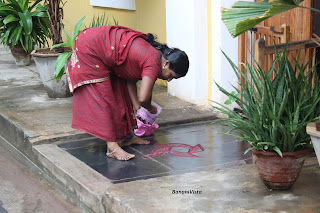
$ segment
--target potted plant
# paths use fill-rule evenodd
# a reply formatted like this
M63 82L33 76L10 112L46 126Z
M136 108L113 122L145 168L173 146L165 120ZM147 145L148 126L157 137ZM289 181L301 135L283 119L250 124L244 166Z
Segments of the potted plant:
M52 98L63 98L73 96L69 91L67 84L67 81L65 77L55 81L54 78L55 63L60 55L65 52L71 52L71 49L67 47L63 47L61 48L56 48L52 50L49 48L45 48L33 50L31 54L35 60L36 66L46 90L49 97ZM47 12L49 19L50 26L48 29L50 33L53 45L57 44L62 43L62 27L61 27L63 15L63 2L60 0L45 0L45 4L47 7Z
M310 137L305 130L308 123L319 119L320 113L319 100L320 102L320 86L315 67L307 71L307 66L299 65L299 56L295 59L295 63L291 64L286 54L276 52L274 60L268 72L264 72L258 65L253 67L249 66L244 66L252 79L250 79L226 56L239 80L239 88L233 87L240 96L227 91L217 84L219 90L229 97L233 97L242 110L243 115L240 115L223 104L216 103L214 108L227 116L216 121L231 128L230 132L224 132L224 134L233 135L239 140L248 142L251 146L246 152L252 150L254 163L257 165L261 178L268 187L274 189L286 189L291 187L298 177L306 157L311 150ZM245 82L240 81L240 76L244 76ZM242 134L234 134L233 131L239 132ZM272 75L274 75L274 80L270 80Z
M62 16L62 7L59 5L62 4L62 0L46 0L46 4L48 5L48 12L50 20L51 27L50 28L50 32L53 43L51 48L42 49L33 51L32 54L33 55L39 72L46 89L47 93L50 98L58 98L69 97L73 95L69 91L65 74L65 70L67 67L69 58L72 54L74 44L76 37L81 31L82 24L85 17L82 17L76 24L72 33L71 37L67 34L61 22ZM93 19L88 27L94 27L104 25L109 25L108 17L106 20L105 14L100 17L94 18ZM63 42L61 35L62 30L63 30L67 40L67 42ZM114 18L114 24L117 25L117 22Z
M49 20L48 16L46 12L47 7L40 4L41 0L34 1L26 0L25 1L19 0L0 0L0 33L1 43L5 46L9 47L14 58L17 66L25 66L30 64L30 54L33 49L35 45L42 46L47 44L47 40L50 36L48 29L49 25Z

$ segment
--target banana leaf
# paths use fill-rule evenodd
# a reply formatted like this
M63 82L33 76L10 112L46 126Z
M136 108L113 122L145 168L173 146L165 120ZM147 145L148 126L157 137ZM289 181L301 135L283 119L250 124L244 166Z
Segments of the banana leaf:
M319 12L317 9L300 6L298 5L305 0L265 0L262 2L258 2L238 1L233 4L231 8L222 8L222 19L232 37L236 37L246 31L252 28L256 25L265 20L273 16L292 9L297 8L304 8Z

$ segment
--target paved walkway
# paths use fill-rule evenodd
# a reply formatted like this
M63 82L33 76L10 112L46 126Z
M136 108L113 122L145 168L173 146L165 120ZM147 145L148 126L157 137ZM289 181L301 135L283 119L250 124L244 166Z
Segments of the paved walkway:
M31 213L71 213L81 213L80 209L75 207L65 200L63 196L51 188L47 183L43 181L37 176L28 170L28 167L23 167L0 146L0 213L16 213L20 212Z
M81 208L83 212L252 212L320 212L320 177L320 167L315 157L308 158L298 180L292 189L287 191L270 191L263 184L251 160L250 154L242 155L248 144L236 142L234 138L217 134L223 127L216 125L207 126L208 121L212 120L217 116L209 109L204 109L167 95L164 87L157 86L153 96L155 101L163 107L163 111L157 121L161 127L154 136L146 138L151 141L151 145L127 147L128 151L135 153L136 159L126 162L118 162L105 156L105 143L71 128L72 98L60 99L49 99L47 96L34 64L27 67L17 68L14 63L10 54L4 49L0 47L0 144L12 155L30 169L37 171L44 180L51 182L55 189L64 194L68 200Z

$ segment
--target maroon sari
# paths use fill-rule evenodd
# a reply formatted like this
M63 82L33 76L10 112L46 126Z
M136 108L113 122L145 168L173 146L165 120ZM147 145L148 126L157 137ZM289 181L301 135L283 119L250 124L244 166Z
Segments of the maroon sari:
M95 136L106 141L114 142L123 141L128 133L132 133L136 123L133 107L126 86L126 80L141 80L145 75L155 81L158 77L161 70L160 64L161 56L149 43L144 40L145 34L120 26L103 26L84 30L78 36L75 43L74 52L71 58L68 68L67 75L70 91L74 93L73 100L73 114L72 127L79 130Z

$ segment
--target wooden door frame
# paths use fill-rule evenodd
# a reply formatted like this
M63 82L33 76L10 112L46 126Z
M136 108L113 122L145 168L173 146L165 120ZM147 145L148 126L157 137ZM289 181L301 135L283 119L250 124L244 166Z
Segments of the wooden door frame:
M315 16L314 22L315 24L315 28L314 30L316 35L320 36L320 13L316 13ZM320 48L317 48L316 51L317 51L316 54L316 61L319 62L320 62ZM318 64L317 67L318 72L318 76L320 76L320 64ZM320 2L319 4L315 4L315 8L319 10L320 10Z

